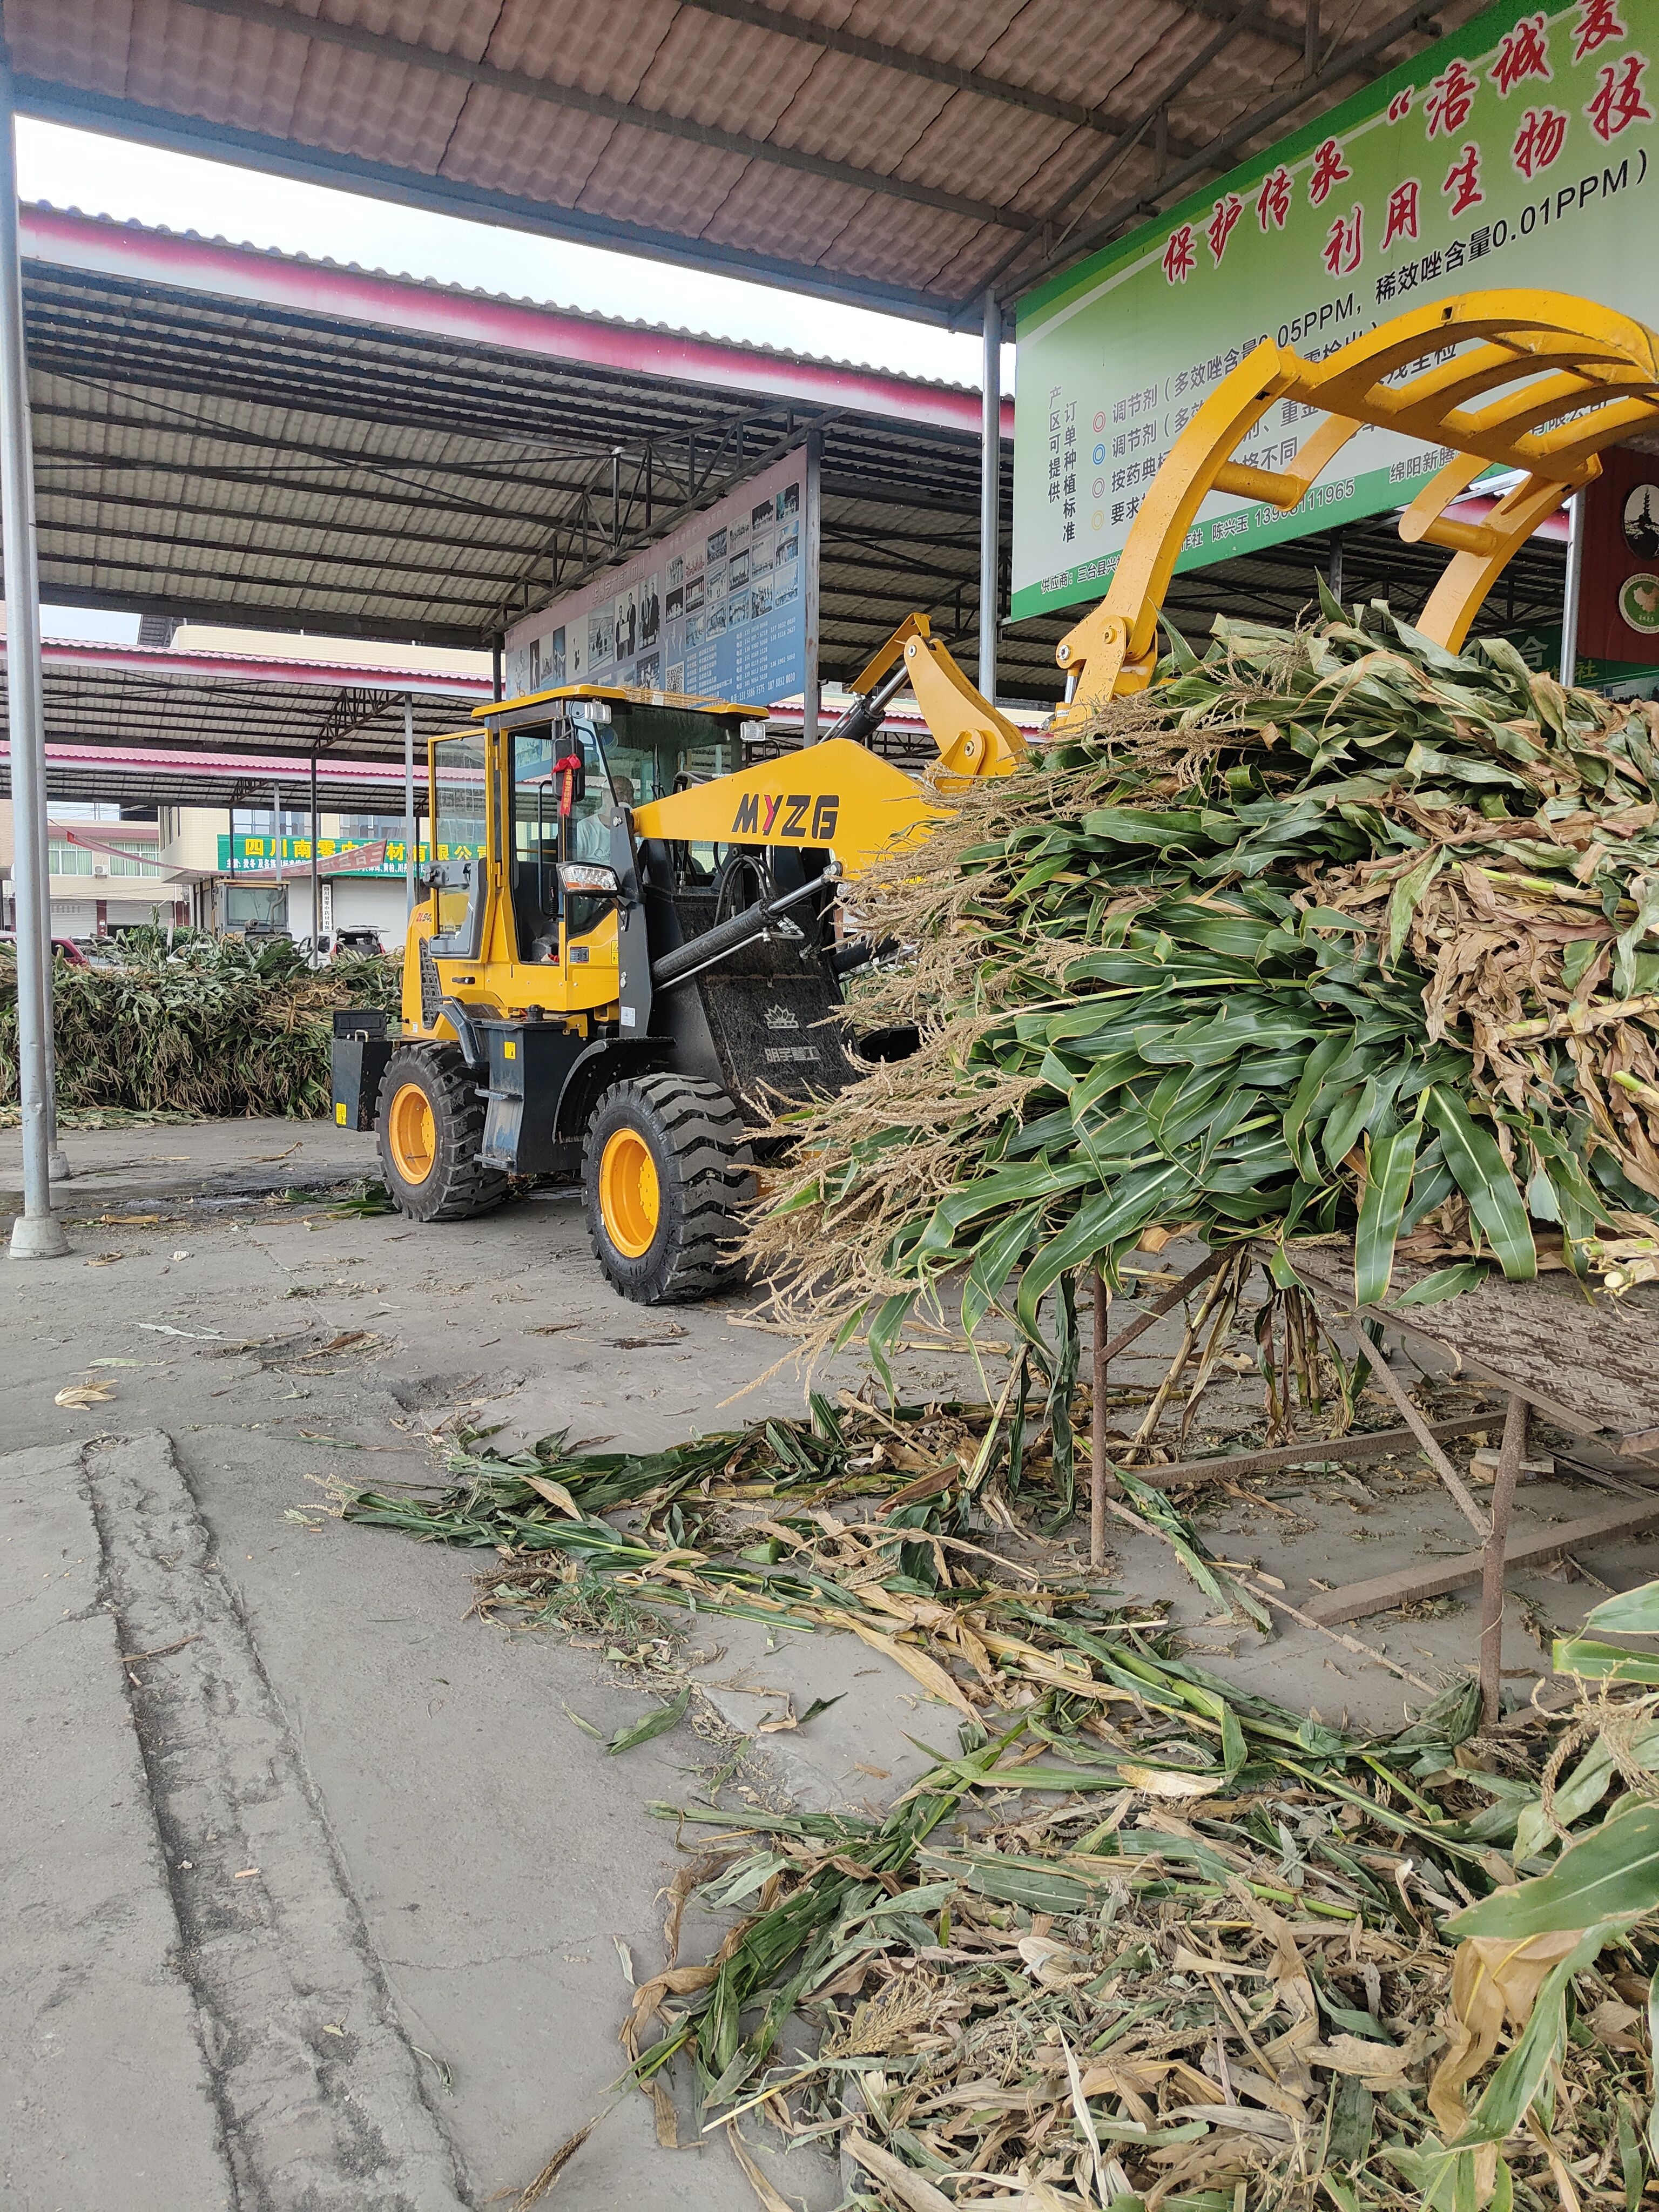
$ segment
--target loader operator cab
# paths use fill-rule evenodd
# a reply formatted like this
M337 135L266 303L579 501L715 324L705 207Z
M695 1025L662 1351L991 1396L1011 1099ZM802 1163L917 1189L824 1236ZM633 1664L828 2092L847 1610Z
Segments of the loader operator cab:
M611 904L607 896L562 885L561 864L610 866L626 875L632 809L732 771L743 763L738 733L694 709L617 702L582 702L572 715L513 730L508 738L507 766L513 826L512 894L520 960L540 963L558 961L561 920L568 939L584 939L603 921ZM689 884L712 884L720 860L718 848L690 845L674 848L675 874Z

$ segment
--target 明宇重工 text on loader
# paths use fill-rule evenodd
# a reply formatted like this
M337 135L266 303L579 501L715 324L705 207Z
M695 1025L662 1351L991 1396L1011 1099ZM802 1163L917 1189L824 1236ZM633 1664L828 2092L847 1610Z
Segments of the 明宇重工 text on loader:
M419 1219L457 1219L499 1202L513 1175L580 1178L595 1253L616 1288L642 1303L696 1298L728 1279L762 1133L777 1101L830 1092L915 1044L914 1033L860 1037L836 1019L842 979L875 951L844 929L840 887L874 860L925 836L942 793L1016 769L1027 750L1016 726L979 694L918 614L903 623L854 683L855 702L821 744L744 768L744 726L760 710L631 690L576 685L479 708L474 731L434 742L429 762L433 865L428 898L410 920L400 1033L377 1014L336 1015L334 1114L343 1125L378 1130L386 1183L398 1206ZM1455 654L1506 562L1553 512L1600 474L1599 452L1659 424L1659 337L1640 323L1581 297L1518 289L1472 293L1407 310L1315 362L1266 338L1220 381L1176 437L1138 510L1105 596L1055 647L1067 693L1053 726L1070 730L1157 678L1162 599L1192 527L1215 497L1286 514L1298 506L1364 426L1449 455L1399 514L1400 536L1451 555L1416 624L1431 643ZM913 780L866 746L891 696L908 684L939 752L927 777ZM1288 398L1317 419L1279 470L1237 459L1273 405ZM1457 505L1483 477L1487 495L1474 513Z
M878 855L920 837L938 812L932 790L860 743L902 686L914 688L941 750L931 775L945 787L1009 768L1025 750L1018 730L969 684L921 617L910 617L858 679L854 703L818 744L744 768L744 739L764 731L763 709L605 685L569 685L480 708L472 729L432 741L428 762L432 866L407 933L401 1024L349 1009L335 1016L333 1112L339 1125L377 1131L384 1180L397 1207L422 1222L461 1219L500 1204L514 1176L580 1182L593 1251L616 1290L642 1304L695 1300L728 1281L765 1130L780 1103L837 1091L876 1061L910 1048L913 1033L860 1036L842 1018L842 980L873 955L841 908L841 887Z

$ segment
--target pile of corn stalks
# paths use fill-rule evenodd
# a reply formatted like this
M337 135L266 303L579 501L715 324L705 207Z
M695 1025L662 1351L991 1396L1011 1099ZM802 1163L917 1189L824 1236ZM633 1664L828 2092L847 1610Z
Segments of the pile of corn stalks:
M1465 1289L1495 1260L1512 1279L1563 1266L1638 1279L1659 1255L1659 708L1564 690L1498 640L1447 654L1373 605L1350 621L1332 602L1321 625L1296 634L1223 621L1202 663L1182 648L1159 683L1018 772L972 790L929 842L859 893L871 933L915 949L876 981L860 1012L872 1024L916 1023L923 1048L796 1121L795 1168L752 1239L762 1267L783 1273L778 1310L823 1345L864 1323L878 1365L912 1304L963 1273L968 1327L1005 1303L1034 1343L1042 1300L1087 1262L1114 1266L1150 1230L1193 1224L1212 1240L1352 1231L1359 1300L1385 1293L1397 1248L1437 1264L1418 1301Z
M144 930L103 949L89 968L54 963L54 1027L58 1099L64 1108L168 1111L198 1116L312 1116L326 1111L330 1091L331 1012L337 1006L365 1006L396 1010L400 989L400 963L379 957L343 957L313 972L295 945L280 939L262 948L185 931ZM0 1106L18 1101L15 955L0 954Z
M984 2203L1060 2212L1138 2198L1153 2212L1237 2212L1241 2204L1364 2206L1635 2208L1658 2159L1642 2013L1658 1954L1647 1926L1659 1896L1659 1698L1624 1690L1620 1650L1581 1638L1557 1662L1604 1682L1601 1702L1559 1716L1528 1709L1480 1738L1477 1686L1455 1683L1400 1734L1372 1739L1292 1711L1198 1666L1160 1622L1057 1567L1016 1563L1018 1498L1053 1492L1054 1466L1022 1451L1010 1407L833 1408L817 1399L811 1421L766 1423L649 1455L569 1452L559 1438L510 1458L462 1453L435 1500L344 1492L345 1517L491 1552L480 1606L515 1621L561 1620L572 1592L856 1632L951 1709L959 1741L882 1818L692 1808L663 1815L719 1829L673 1885L665 1967L638 1989L622 2033L665 2141L678 2136L675 2082L693 2089L697 2128L725 2127L768 2212L779 2205L739 2130L754 2106L791 2137L839 2144L853 2203L919 2212ZM1128 1475L1125 1511L1176 1547L1214 1601L1260 1617L1264 1589L1227 1574L1162 1495ZM713 1958L682 1965L677 1934L688 1897L741 1914ZM811 2057L784 2052L790 2021L816 2033Z

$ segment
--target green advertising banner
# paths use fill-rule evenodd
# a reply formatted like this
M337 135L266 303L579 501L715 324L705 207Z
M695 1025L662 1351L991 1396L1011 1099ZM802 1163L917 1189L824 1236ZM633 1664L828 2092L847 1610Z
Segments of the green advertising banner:
M1553 13L1506 0L1312 125L1140 230L1028 295L1018 307L1012 617L1016 619L1101 597L1146 490L1175 439L1213 386L1264 337L1317 360L1405 308L1474 289L1534 288L1581 294L1648 323L1659 324L1654 120L1659 104L1659 0L1580 0ZM1406 504L1449 455L1393 432L1364 428L1300 505L1288 513L1219 494L1206 501L1176 565L1187 569ZM1275 402L1235 458L1268 470L1291 467L1312 409Z
M305 837L238 836L234 841L235 870L260 871L311 859L311 841ZM402 878L407 871L407 842L395 838L386 840L382 858L373 866L346 871L335 867L331 872ZM318 841L319 859L334 860L369 847L325 837ZM217 867L222 873L230 872L232 840L222 831L217 836ZM439 860L473 856L471 847L441 845L438 849ZM416 848L417 866L430 862L431 847L423 841Z

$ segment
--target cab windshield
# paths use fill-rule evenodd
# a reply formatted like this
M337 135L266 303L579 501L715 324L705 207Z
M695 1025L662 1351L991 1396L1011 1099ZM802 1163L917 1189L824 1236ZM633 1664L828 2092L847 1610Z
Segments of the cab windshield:
M686 709L616 705L611 726L601 732L611 788L618 805L638 807L742 768L743 747L737 730L707 715ZM683 887L704 886L713 881L720 857L714 844L693 843L675 846L677 876Z
M693 710L616 704L611 726L601 733L613 794L621 805L640 806L708 780L732 773L743 765L741 741L734 729Z

